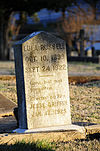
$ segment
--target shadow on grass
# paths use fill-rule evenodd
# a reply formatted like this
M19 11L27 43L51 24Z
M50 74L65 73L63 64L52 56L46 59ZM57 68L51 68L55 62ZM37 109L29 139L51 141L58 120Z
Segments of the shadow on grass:
M100 133L94 133L96 134L91 134L87 135L87 137L86 141L90 140L94 140L95 139L99 141L100 141Z
M86 142L96 140L99 142L100 140L100 133L96 133L94 134L90 134L86 136L86 139L78 139L78 141L82 141L81 142L85 141ZM75 140L77 141L77 139Z
M57 142L57 144L53 143L47 143L39 142L33 143L35 142L29 143L31 142L26 143L22 141L23 142L17 142L14 144L9 145L5 144L1 145L0 147L0 151L55 151L57 147L58 149L60 143L61 144L63 148L64 144L68 144L69 146L69 150L67 147L66 149L68 149L69 151L70 147L73 151L73 147L76 148L77 151L77 146L83 147L83 149L85 149L87 148L88 150L88 143L90 146L91 144L93 148L95 144L97 148L98 146L99 143L98 143L100 140L100 133L96 133L94 134L87 135L86 139L77 139L73 141L69 141L63 142L64 141L60 142ZM54 145L58 145L58 147L56 146ZM65 151L65 147L64 149ZM84 147L85 145L85 148Z
M40 143L42 142L37 143L31 142L33 143L27 142L29 143L21 142L16 142L15 144L11 144L11 145L4 144L0 145L0 151L55 151L55 149L52 149L52 146L48 144L48 145L45 146L44 144L44 146Z
M91 142L91 146L92 145L92 141L96 142L94 141L100 142L100 133L94 133L96 134L91 134L87 135L85 139L76 139L73 141L74 140L70 141L66 141L66 142L61 141L60 143L66 144L70 143L74 144L77 143L78 145L82 145L85 143L87 146L88 142ZM82 143L83 141L83 144ZM76 150L75 149L75 151L76 151Z
M92 79L89 81L80 82L76 83L76 85L77 87L84 86L85 89L85 87L88 88L95 87L100 88L100 79L94 79L96 78Z
M82 126L86 126L97 125L96 123L84 122L73 122L74 125Z
M96 67L97 70L100 70L100 67Z

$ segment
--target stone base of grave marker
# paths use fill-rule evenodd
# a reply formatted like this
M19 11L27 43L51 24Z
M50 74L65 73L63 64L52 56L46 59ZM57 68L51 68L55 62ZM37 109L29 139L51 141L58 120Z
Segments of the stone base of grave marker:
M85 133L85 128L82 126L75 125L71 124L72 125L65 125L57 127L58 126L54 127L41 128L31 129L21 129L19 128L12 131L15 133L35 133L48 132L53 132L62 131L60 132L65 131L79 131L81 133Z

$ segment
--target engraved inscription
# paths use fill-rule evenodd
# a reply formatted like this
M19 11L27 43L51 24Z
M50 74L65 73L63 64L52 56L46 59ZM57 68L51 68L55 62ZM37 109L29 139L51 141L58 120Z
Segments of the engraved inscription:
M31 53L30 54L30 55L25 57L25 61L28 62L33 63L42 61L40 62L46 62L50 61L53 62L57 62L63 59L64 59L65 55L64 57L64 54L58 54L60 53L52 55L51 56L47 55L41 55L39 59L39 57L34 55Z
M28 67L24 69L28 72L42 72L40 71L44 72L51 71L49 72L54 71L58 71L67 70L67 68L66 64L61 64L63 65L59 65L47 66L49 65L45 66L47 65L41 66L33 66L30 68Z
M67 67L66 52L66 48L65 50L66 45L64 41L54 36L50 36L50 39L48 35L49 34L43 33L39 35L38 34L36 38L34 37L24 43L22 49L23 47L23 54L22 52L23 58L23 62L25 81L25 92L26 90L25 96L27 101L26 104L28 127L32 129L33 128L37 128L42 127L62 125L69 123L70 123L70 116L67 120L67 115L71 115L69 113L69 95L67 91L68 89L67 82L68 84L67 78L68 80L67 73Z
M35 109L36 108L41 108L39 109L44 108L50 107L48 108L56 107L60 107L68 104L67 103L66 101L51 101L51 102L47 100L44 101L46 102L33 104L32 103L31 108Z
M67 112L66 108L62 109L54 109L48 110L44 112L40 111L42 110L38 110L35 112L33 112L32 116L35 117L40 117L38 116L42 117L40 116L53 115L62 114L63 115L67 113Z
M49 44L47 45L43 44L36 46L38 45L35 45L31 44L33 45L28 45L24 46L24 51L36 51L43 50L41 51L45 50L52 49L54 50L56 49L60 50L58 49L62 50L65 49L64 44L65 43L57 43L55 44L54 42L53 44Z

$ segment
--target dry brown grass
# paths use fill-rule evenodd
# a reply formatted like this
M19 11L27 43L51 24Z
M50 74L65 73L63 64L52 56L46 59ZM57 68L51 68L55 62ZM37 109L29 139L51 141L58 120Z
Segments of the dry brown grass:
M75 86L75 82L71 82L73 83L69 85L70 89L70 97L71 107L72 121L75 122L85 122L100 123L99 111L100 109L100 80L96 81L94 81L81 84L76 84ZM99 64L85 63L69 63L68 65L69 73L75 73L79 74L79 71L81 75L83 73L87 74L88 73L89 75L94 74L96 77L96 75L100 75L100 66ZM16 82L15 78L11 78L7 80L6 78L0 78L0 93L6 96L15 102L17 102L16 87ZM0 69L10 70L11 68L14 72L14 62L0 62Z
M70 99L71 107L72 121L75 122L83 122L96 123L100 123L100 114L99 116L100 108L100 81L93 81L95 82L90 82L82 84L76 84L78 85L71 84L69 85L70 89ZM4 95L15 102L17 102L16 87L16 80L0 80L0 93Z
M95 123L100 123L100 114L99 116L100 108L100 81L96 81L94 82L90 82L82 84L74 85L70 85L70 99L71 105L72 121L75 122L80 122L78 121L82 122Z
M77 84L73 83L69 85L70 89L70 98L71 108L72 122L86 122L87 124L90 123L99 123L100 125L100 80L96 81L94 81L81 84ZM55 147L54 146L54 150L59 151L99 151L100 149L100 138L98 139L94 137L93 138L93 139L88 138L84 140L79 140L64 142L53 142L51 145L54 143ZM14 79L8 79L10 80L4 79L0 79L0 93L6 96L15 102L17 102L16 87L16 80ZM99 75L100 73L100 68L98 64L90 65L88 63L88 66L84 64L85 65L75 64L70 64L69 67L69 72L85 73ZM17 144L15 150L16 151L18 146L19 144L19 149L21 143ZM6 145L6 150L8 150L8 146L7 147ZM25 147L25 143L24 145L24 149ZM12 146L10 146L10 150ZM4 147L5 147L5 146L1 146ZM26 146L29 147L31 146ZM22 147L21 149L23 149Z

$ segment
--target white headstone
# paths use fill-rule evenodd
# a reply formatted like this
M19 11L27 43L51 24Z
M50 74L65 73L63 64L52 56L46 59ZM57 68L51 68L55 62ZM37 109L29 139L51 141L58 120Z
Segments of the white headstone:
M70 106L69 93L68 77L66 53L66 46L65 42L61 39L55 36L45 32L35 32L37 33L33 33L24 39L16 43L15 50L14 48L15 60L16 77L17 83L18 105L19 115L19 128L22 129L35 129L40 128L57 127L71 124Z

